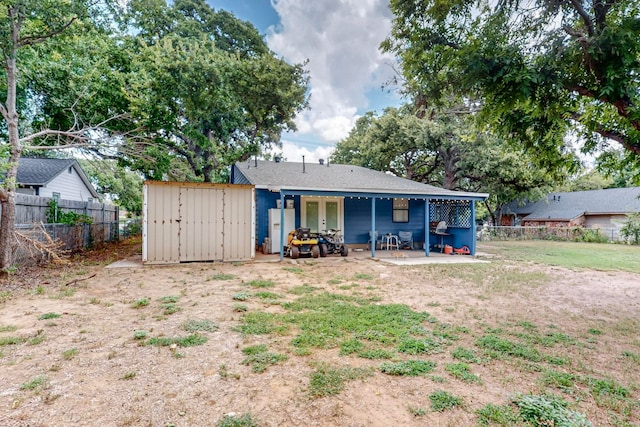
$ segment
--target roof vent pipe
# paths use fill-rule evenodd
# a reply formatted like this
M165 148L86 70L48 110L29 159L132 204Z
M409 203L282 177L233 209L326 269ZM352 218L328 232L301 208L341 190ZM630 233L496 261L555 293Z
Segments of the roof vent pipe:
M329 167L329 159L327 159L327 167Z
M307 172L306 171L305 161L305 157L303 154L302 158L303 162L302 161L303 165L303 173Z
M324 159L320 159L318 160L320 165L323 165L324 163Z
M257 157L254 157L254 161L255 163L254 162L256 169L258 165L257 161Z
M281 159L280 158L279 156L275 156L274 159L275 163L279 163Z

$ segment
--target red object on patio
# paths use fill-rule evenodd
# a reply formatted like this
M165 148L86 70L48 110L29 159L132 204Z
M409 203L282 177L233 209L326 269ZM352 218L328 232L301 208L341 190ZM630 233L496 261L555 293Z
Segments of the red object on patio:
M470 250L468 246L464 245L460 248L454 248L453 251L456 254L464 255L468 255L470 254Z

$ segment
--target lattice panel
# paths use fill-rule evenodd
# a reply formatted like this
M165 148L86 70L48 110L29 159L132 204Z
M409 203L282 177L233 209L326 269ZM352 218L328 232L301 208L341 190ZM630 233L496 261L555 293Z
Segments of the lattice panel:
M429 204L429 221L434 222L445 221L449 226L465 228L470 228L472 223L472 218L471 201L441 200L439 201L434 201Z

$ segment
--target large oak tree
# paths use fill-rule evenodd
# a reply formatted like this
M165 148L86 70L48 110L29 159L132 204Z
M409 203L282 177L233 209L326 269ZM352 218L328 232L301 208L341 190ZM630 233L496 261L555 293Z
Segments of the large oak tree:
M391 35L382 45L383 49L396 53L402 62L402 72L410 90L436 103L445 94L452 92L481 101L481 118L536 153L540 161L560 163L570 147L570 140L581 140L581 150L588 153L607 148L611 141L618 141L632 157L640 154L640 21L638 0L597 0L589 1L567 0L502 1L432 0L391 0L390 7L395 16Z
M563 175L563 170L548 170L535 165L534 158L523 149L516 149L510 144L488 132L475 129L470 114L461 114L462 108L456 108L457 114L450 110L416 115L412 107L406 106L400 109L389 108L380 116L369 112L359 119L347 138L338 143L332 157L334 162L360 165L406 178L452 190L483 192L491 194L484 204L495 224L494 214L505 205L515 199L535 198L544 193L553 184L553 179Z

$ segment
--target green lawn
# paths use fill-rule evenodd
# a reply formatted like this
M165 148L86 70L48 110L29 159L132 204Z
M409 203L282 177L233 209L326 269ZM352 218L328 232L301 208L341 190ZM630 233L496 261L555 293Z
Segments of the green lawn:
M613 270L626 271L640 274L640 246L634 246L619 244L609 244L587 243L530 240L526 241L479 242L477 251L493 254L503 258L518 261L526 261L569 268L586 268L606 271Z

